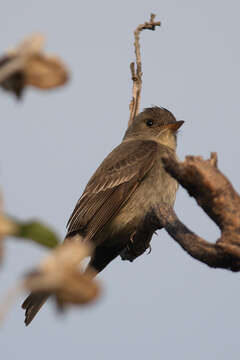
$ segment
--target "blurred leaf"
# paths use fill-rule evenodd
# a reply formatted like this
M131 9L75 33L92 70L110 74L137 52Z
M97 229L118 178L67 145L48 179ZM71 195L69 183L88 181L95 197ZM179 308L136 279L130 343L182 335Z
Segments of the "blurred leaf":
M11 92L15 93L16 97L20 100L25 85L23 72L19 70L23 65L22 60L17 58L15 59L10 56L7 55L0 58L0 86L4 89Z
M24 67L25 84L37 87L43 89L50 89L59 86L63 85L68 79L68 75L64 66L60 59L56 57L43 55L36 55L29 58Z
M18 99L20 98L25 87L29 85L42 89L50 89L61 86L67 82L69 78L69 72L59 57L46 55L43 51L43 47L45 39L41 34L34 34L27 38L15 48L3 55L0 59L0 85L3 89L14 92Z
M4 240L6 236L11 235L13 235L16 231L17 227L13 221L4 215L3 210L3 202L2 195L0 192L0 263L3 257L4 249L3 239Z
M43 260L36 268L25 276L24 281L24 288L32 293L29 297L43 299L49 296L53 296L59 309L63 310L67 305L83 305L94 301L99 297L101 290L99 285L95 278L97 274L95 270L89 268L85 272L82 262L85 258L91 255L93 250L90 245L82 242L70 241L62 244L52 251ZM35 316L34 307L27 301L23 303L23 307L26 311L26 317L25 322L27 326Z
M58 309L62 311L68 306L74 305L82 306L93 302L101 295L101 288L99 282L94 278L97 274L95 270L88 268L88 271L86 272L82 261L92 254L93 248L88 244L76 241L70 241L62 244L48 254L41 262L41 263L30 272L26 274L18 284L8 291L4 301L0 305L0 322L3 320L11 304L22 291L32 292L25 301L22 306L25 311L25 324L27 325L32 321L36 314L34 305L35 301L39 299L45 301L50 296L52 296Z
M56 247L59 243L59 239L55 232L52 230L47 226L37 221L23 222L24 223L14 220L15 224L17 225L17 229L14 235L14 236L26 239L30 239L38 243L47 247L52 248Z

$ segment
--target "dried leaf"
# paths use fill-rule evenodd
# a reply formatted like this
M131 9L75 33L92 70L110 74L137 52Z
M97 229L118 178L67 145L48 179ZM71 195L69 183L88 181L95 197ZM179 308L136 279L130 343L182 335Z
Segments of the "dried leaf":
M45 38L43 34L39 33L35 33L28 36L18 45L13 49L9 51L8 50L8 54L19 55L32 55L40 53L43 49L45 42Z
M17 97L20 98L24 89L28 85L43 89L51 89L65 84L69 78L69 74L67 69L60 59L58 57L46 55L42 50L44 43L44 37L40 34L36 34L27 38L18 46L10 51L5 55L0 58L0 85L3 89L14 92Z
M100 291L99 286L94 278L95 274L94 271L84 272L81 261L91 254L91 249L85 243L65 243L57 247L40 265L37 269L27 275L25 279L25 288L29 291L37 293L38 292L43 292L49 295L54 295L57 304L62 308L67 305L72 304L85 304L91 302L97 298Z
M0 85L3 89L14 93L18 99L20 99L25 85L24 77L23 73L21 70L22 66L23 68L24 63L23 59L18 57L3 56L0 60Z
M63 64L59 58L42 55L36 55L30 57L26 63L24 67L25 80L25 84L37 87L43 89L48 89L63 85L68 79L68 75Z
M96 300L100 293L100 287L98 283L94 278L96 274L93 270L91 270L84 272L82 264L82 260L91 255L92 250L89 245L77 242L69 242L61 245L51 251L50 255L45 258L38 267L26 275L23 280L22 280L11 289L7 293L4 300L0 303L0 323L4 319L12 303L21 292L26 291L31 292L36 295L43 294L47 296L53 296L59 309L62 310L68 305L74 304L79 305L86 304Z

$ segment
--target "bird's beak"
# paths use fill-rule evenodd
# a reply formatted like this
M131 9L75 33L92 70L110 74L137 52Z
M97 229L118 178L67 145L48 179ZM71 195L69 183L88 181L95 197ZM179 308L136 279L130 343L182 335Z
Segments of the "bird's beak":
M167 129L172 130L170 131L176 132L184 123L184 121L177 121L174 123L166 124L164 127Z

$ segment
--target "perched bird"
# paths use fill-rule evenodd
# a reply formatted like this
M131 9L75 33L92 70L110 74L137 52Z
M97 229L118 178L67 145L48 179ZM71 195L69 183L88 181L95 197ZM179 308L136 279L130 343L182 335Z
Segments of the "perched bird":
M171 112L161 107L146 108L146 109L135 117L134 121L127 130L121 143L105 158L89 181L82 195L75 206L67 225L68 230L65 241L80 239L82 241L88 241L94 243L95 251L89 265L95 268L98 273L103 269L124 250L132 237L150 210L153 204L164 202L171 206L174 205L178 184L165 170L162 163L162 156L167 153L176 154L177 132L184 121L177 121ZM21 306L26 310L25 324L29 324L48 297L45 293L31 293ZM146 237L150 240L153 234L152 230Z

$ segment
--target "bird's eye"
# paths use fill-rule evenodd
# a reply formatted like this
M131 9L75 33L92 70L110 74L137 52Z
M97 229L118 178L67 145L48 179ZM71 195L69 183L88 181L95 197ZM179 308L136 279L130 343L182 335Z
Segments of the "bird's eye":
M151 127L153 124L153 120L149 119L146 121L146 125L149 127Z

